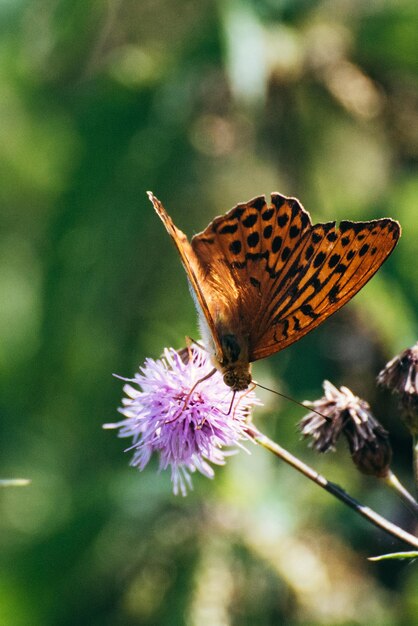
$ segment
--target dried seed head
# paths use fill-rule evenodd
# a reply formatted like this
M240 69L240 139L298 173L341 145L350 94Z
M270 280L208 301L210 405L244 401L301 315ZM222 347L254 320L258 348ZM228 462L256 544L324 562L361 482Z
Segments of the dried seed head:
M403 418L407 426L412 434L418 434L418 341L414 346L405 350L397 356L392 359L379 374L377 380L379 384L387 388L398 395Z
M304 402L320 414L312 411L302 419L300 426L303 436L312 438L312 446L319 452L334 450L338 439L342 433L347 440L354 463L360 471L380 477L385 476L389 470L391 455L391 449L387 432L371 413L369 404L364 400L356 396L346 387L337 388L328 381L323 382L325 397L313 402Z

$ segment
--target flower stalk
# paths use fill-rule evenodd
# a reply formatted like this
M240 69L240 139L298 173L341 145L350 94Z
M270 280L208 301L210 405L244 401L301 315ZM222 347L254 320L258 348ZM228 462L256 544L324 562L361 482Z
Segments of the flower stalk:
M262 433L251 424L247 431L254 441L269 451L329 493L341 501L381 530L415 548L418 548L418 538L407 532L384 518L369 507L363 505L349 495L340 487L336 484L329 481L323 476Z
M418 503L412 495L404 486L397 477L390 469L386 476L382 478L385 484L393 490L400 498L409 509L418 517Z

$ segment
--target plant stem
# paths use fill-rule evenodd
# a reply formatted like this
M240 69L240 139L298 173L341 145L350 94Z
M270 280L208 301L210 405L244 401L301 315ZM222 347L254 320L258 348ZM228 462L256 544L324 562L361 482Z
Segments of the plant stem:
M418 538L405 531L387 520L368 507L363 505L351 497L340 487L336 484L331 482L286 450L256 429L253 425L249 425L247 431L254 441L268 450L285 462L334 496L361 515L380 529L415 548L418 548Z
M413 437L413 457L414 473L416 490L418 490L418 434L414 432Z
M382 479L389 487L393 489L411 511L418 517L418 502L414 498L410 492L404 487L395 474L389 469L388 475Z

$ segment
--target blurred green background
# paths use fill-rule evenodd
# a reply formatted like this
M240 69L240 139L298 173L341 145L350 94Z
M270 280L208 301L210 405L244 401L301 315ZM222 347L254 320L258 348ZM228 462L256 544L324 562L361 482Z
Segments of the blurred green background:
M185 335L197 336L196 316L179 258L144 193L154 190L179 226L191 235L203 229L214 216L256 195L276 191L299 197L315 221L394 217L405 229L398 249L378 274L356 299L301 342L254 367L259 381L302 400L320 397L323 378L348 386L371 403L375 413L390 431L395 452L393 469L412 489L410 441L389 395L375 389L375 376L389 358L416 341L417 302L418 11L416 1L296 0L169 1L165 0L3 0L0 4L0 190L1 198L0 347L1 477L31 477L32 486L0 491L0 626L145 625L230 626L269 625L413 625L418 612L416 567L402 563L369 564L365 557L404 548L261 449L236 456L210 480L196 476L192 495L174 498L168 474L157 475L155 462L141 474L128 466L127 442L100 428L102 423L116 420L122 385L111 373L130 376L146 356L157 357L165 346L182 347ZM255 419L260 428L377 510L413 533L411 515L377 480L357 474L343 445L338 453L319 458L300 440L295 424L304 411L267 393Z

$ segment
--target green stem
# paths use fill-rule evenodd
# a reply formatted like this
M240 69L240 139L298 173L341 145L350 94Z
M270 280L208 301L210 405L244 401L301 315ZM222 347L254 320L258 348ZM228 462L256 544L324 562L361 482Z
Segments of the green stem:
M334 483L330 482L324 477L286 450L263 434L252 425L250 425L247 431L254 441L268 450L332 495L354 510L380 529L415 548L418 548L418 538L405 531L387 520L368 507L363 505L347 494L344 490Z
M418 490L418 433L414 433L413 436L413 457L414 473L416 490Z
M393 489L411 511L418 517L418 503L412 495L402 484L394 473L389 469L388 475L383 478L383 480L389 487Z

